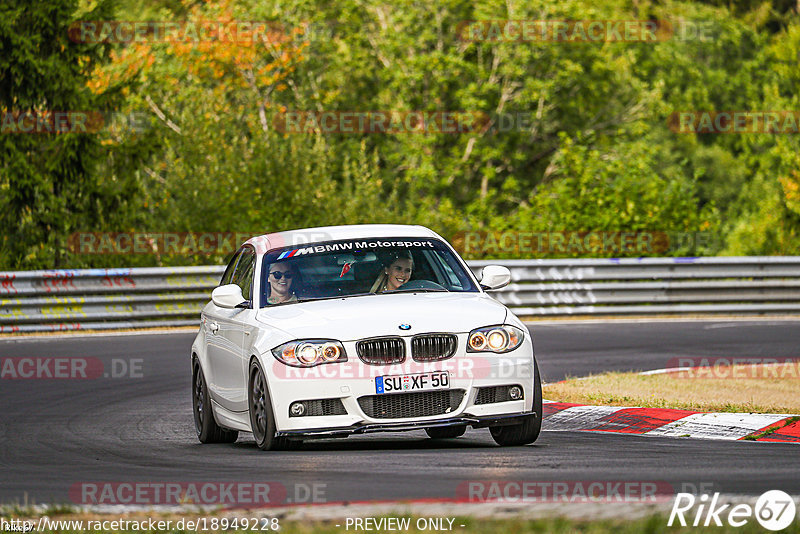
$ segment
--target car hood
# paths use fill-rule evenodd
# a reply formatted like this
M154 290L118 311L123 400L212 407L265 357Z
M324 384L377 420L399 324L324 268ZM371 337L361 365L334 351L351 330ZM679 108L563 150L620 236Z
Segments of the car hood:
M295 339L308 338L327 338L349 341L370 337L388 335L411 335L428 332L441 332L464 333L478 327L504 323L508 310L501 304L483 293L410 293L404 294L374 295L332 299L263 308L257 313L257 320L271 327L282 330ZM402 324L411 325L410 329L402 330L398 327Z

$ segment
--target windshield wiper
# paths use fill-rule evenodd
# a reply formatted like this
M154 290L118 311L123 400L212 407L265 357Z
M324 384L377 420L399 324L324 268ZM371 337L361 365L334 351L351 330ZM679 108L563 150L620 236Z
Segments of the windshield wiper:
M383 291L379 294L386 294L406 292L448 292L448 290L443 288L439 289L440 288L411 288L405 289L399 288L401 289Z
M373 295L374 293L367 292L365 293L361 293L345 294L328 296L318 297L300 298L295 302L309 302L321 300L328 300L333 299L346 298L358 296L362 296Z
M324 300L328 300L353 297L375 295L381 295L394 293L415 292L450 292L446 289L432 288L410 288L408 289L399 289L391 291L383 291L375 293L369 292L337 295L317 297L299 298L294 302L298 303L305 302L310 302Z

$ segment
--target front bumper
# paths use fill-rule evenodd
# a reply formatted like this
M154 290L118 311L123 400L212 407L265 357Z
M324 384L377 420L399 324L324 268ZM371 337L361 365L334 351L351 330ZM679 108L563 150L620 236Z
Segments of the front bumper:
M540 417L540 414L532 413L513 414L487 417L478 417L467 415L460 417L421 422L417 421L398 423L360 423L344 428L339 427L331 428L320 428L280 431L275 436L299 439L317 439L345 437L355 434L364 434L378 432L398 432L444 427L466 425L475 428L482 428L492 426L502 426L519 424L532 417Z
M466 424L475 427L514 423L514 418L523 418L532 414L535 398L534 378L535 368L531 339L527 337L520 347L508 353L499 355L458 351L454 357L438 362L423 364L408 362L394 366L369 366L358 360L354 344L345 342L345 348L351 359L343 364L327 364L305 370L290 368L274 359L261 362L268 379L278 436L328 437L387 431L402 431L442 426ZM464 391L461 402L444 413L403 417L371 417L359 404L359 398L376 395L375 377L444 370L450 373L450 389ZM310 401L317 399L338 399L343 404L346 414L296 417L289 417L289 407L295 401ZM501 386L519 385L524 393L523 399L481 404L477 398L480 389ZM466 346L466 333L459 336L459 347Z

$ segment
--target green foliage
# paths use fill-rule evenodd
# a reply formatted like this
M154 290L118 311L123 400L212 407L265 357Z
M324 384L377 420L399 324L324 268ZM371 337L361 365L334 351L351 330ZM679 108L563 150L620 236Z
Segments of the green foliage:
M91 133L37 134L14 133L7 129L0 137L0 224L5 229L0 240L0 264L4 268L27 268L60 267L72 264L66 257L68 236L80 226L94 228L125 223L127 217L137 210L136 195L138 188L123 171L107 178L99 170L104 159L112 160L105 168L119 167L113 160L131 162L131 149L123 146L113 153L103 146L103 136ZM103 19L111 16L110 2L96 2L92 11L82 11L76 1L66 0L33 4L23 0L3 3L0 7L0 108L5 120L15 114L74 111L81 112L102 112L111 110L120 97L117 87L100 94L93 94L88 86L94 67L107 59L108 46L103 44L85 44L70 42L67 30L73 21L83 17Z
M253 234L304 226L382 222L425 224L450 239L462 232L703 232L716 236L704 246L671 248L669 254L797 254L800 228L799 135L693 135L670 131L669 115L682 110L800 110L800 23L793 3L690 1L593 3L582 0L521 2L449 0L432 4L403 0L389 4L368 0L209 1L161 0L144 5L127 0L87 3L59 0L44 8L13 2L0 8L0 107L13 109L119 109L147 115L147 131L117 135L1 136L0 214L7 229L0 244L0 268L210 263L223 260L217 256L80 256L65 250L65 237L76 231L224 231ZM513 128L476 128L466 133L283 133L275 128L285 111L449 111L515 117ZM68 41L66 29L72 20L271 21L283 31L250 45L217 42L81 44ZM666 20L676 32L661 42L577 43L465 40L459 32L466 20ZM512 250L492 255L529 257L529 251Z

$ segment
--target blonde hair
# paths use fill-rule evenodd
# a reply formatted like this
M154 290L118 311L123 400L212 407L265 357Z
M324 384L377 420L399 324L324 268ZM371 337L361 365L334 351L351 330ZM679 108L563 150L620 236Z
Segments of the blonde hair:
M409 251L403 251L401 252L395 253L389 256L388 261L383 264L383 269L370 289L370 293L375 293L383 289L383 287L387 284L389 275L384 271L398 260L406 260L411 262L411 267L413 272L414 262L413 257Z

